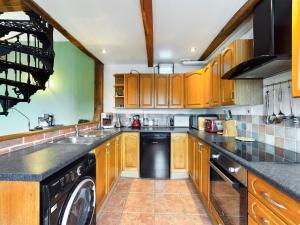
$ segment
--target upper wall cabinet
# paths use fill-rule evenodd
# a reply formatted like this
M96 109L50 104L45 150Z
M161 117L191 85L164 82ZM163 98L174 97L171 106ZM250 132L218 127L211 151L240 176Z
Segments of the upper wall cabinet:
M125 74L125 108L139 108L139 75L127 74Z
M235 105L258 104L263 104L263 80L229 80L221 79L221 105ZM236 40L227 47L224 50L221 54L221 76L227 72L232 68L237 65L253 57L253 40Z
M203 102L202 107L208 107L210 106L211 96L211 68L210 64L204 68L203 73L204 77L203 78Z
M155 108L168 108L169 106L169 75L155 75Z
M203 70L199 70L192 73L188 74L185 75L185 104L186 108L201 108L203 103L203 90L204 74Z
M298 0L293 0L292 11L292 62L292 93L294 97L300 97L300 67L299 63L300 57L300 37L299 33L300 25L300 1Z
M184 108L184 75L182 74L172 74L174 75L170 75L170 79L169 96L169 108Z
M210 106L214 107L222 105L221 104L221 89L221 60L220 56L218 56L212 60L210 64L211 76L211 80L210 99Z
M140 77L140 108L154 108L154 90L155 92L154 85L154 74L141 74Z

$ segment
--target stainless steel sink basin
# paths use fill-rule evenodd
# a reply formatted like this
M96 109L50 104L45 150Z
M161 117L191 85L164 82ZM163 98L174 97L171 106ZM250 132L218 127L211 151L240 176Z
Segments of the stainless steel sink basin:
M93 131L89 131L82 133L80 133L79 136L87 138L89 137L96 138L103 138L114 133L113 131L103 130L91 130Z
M63 139L55 141L53 141L53 143L60 144L74 144L85 145L89 145L93 143L94 141L94 139L89 137L79 137L73 136L71 137L70 137Z

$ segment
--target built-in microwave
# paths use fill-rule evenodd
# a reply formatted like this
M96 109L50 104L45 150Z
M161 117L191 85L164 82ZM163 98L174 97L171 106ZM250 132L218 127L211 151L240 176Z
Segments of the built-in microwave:
M191 115L190 118L190 127L198 130L204 130L205 128L205 119L218 119L218 115L212 114L199 114L197 115Z

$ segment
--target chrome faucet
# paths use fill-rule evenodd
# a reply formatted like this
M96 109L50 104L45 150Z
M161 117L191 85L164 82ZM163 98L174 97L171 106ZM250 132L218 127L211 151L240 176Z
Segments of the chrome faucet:
M78 125L75 125L75 136L78 137L79 137L79 130Z

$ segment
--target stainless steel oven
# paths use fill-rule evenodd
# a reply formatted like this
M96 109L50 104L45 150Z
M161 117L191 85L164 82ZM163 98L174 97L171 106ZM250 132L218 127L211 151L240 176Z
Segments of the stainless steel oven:
M229 225L247 225L247 170L237 163L216 149L211 148L210 167L210 193L211 203L218 213L224 224Z

